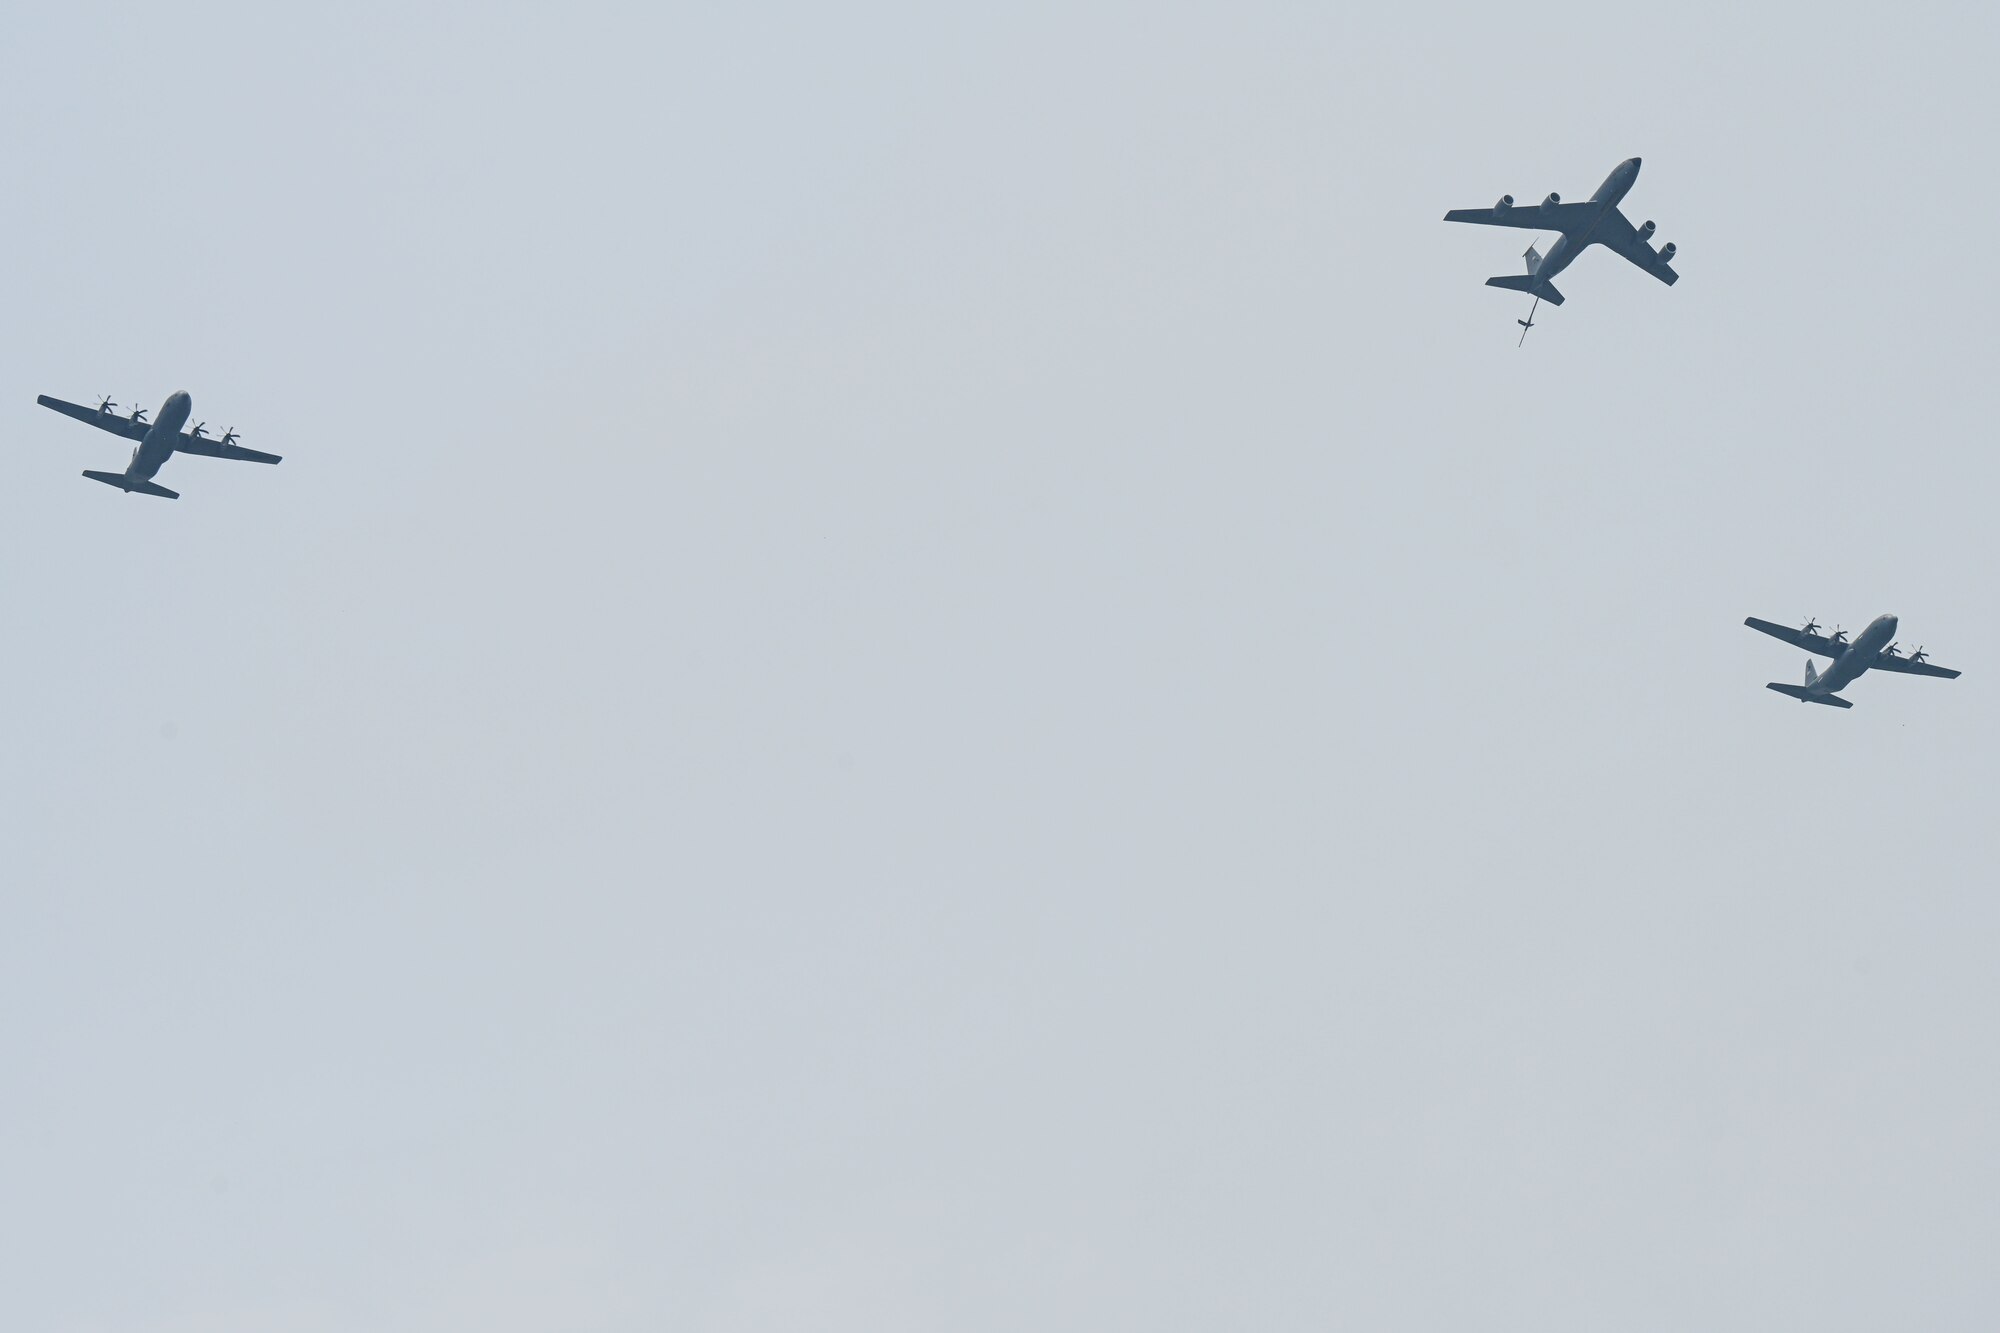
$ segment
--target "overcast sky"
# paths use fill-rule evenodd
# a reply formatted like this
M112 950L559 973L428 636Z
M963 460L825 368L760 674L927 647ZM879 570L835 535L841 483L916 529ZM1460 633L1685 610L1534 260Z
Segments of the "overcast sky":
M1996 25L1991 6L851 5L212 5L17 5L0 17L0 135L9 185L0 280L0 877L0 1299L8 1326L50 1333L694 1333L1241 1329L1553 1333L1990 1328L2000 1211L1992 831L2000 636L1993 612ZM1646 162L1625 210L1681 247L1673 289L1593 249L1517 351L1521 296L1491 289L1533 234L1443 225L1446 209L1590 192L1629 155ZM182 387L209 428L286 457L277 469L175 457L161 502L84 482L130 446L34 406L36 393L156 405ZM1962 681L1866 676L1849 712L1797 706L1761 686L1803 679L1803 654L1741 627L1745 615L1859 628L1887 610Z

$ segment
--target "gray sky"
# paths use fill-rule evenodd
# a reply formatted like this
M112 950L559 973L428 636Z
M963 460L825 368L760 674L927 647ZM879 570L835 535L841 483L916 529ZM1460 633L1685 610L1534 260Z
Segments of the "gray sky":
M10 1325L56 1333L1166 1329L1579 1331L1985 1329L1994 1306L1996 913L1988 877L2000 632L1990 613L1994 327L1992 7L1810 7L1020 6L974 16L921 6L226 6L17 6L0 21L8 198L0 341L8 484L0 490L4 919L0 935L0 1281ZM1589 192L1630 154L1647 163L1626 208L1682 247L1673 290L1592 251L1518 352L1519 297L1482 288L1531 237L1442 224L1446 208ZM118 496L75 475L124 463L125 445L33 407L36 392L156 403L176 387L283 467L173 460L177 504ZM1740 627L1745 614L1863 626L1885 609L1964 680L1863 679L1851 713L1796 707L1760 687L1802 675L1802 655Z

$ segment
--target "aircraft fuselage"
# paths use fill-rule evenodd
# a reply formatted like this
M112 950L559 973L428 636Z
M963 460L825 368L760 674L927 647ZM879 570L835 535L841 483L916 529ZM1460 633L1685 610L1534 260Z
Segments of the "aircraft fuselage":
M1537 278L1552 278L1566 268L1590 245L1596 243L1593 236L1599 221L1618 206L1635 182L1641 166L1641 158L1634 157L1619 164L1604 181L1588 202L1596 206L1596 211L1583 229L1574 231L1565 230L1545 254L1535 272Z
M1898 618L1890 613L1877 618L1847 645L1846 649L1809 688L1815 693L1831 694L1838 692L1867 671L1882 649L1892 641L1897 631Z
M135 451L125 475L138 480L151 480L173 453L181 431L191 412L191 396L185 391L176 391L168 396Z

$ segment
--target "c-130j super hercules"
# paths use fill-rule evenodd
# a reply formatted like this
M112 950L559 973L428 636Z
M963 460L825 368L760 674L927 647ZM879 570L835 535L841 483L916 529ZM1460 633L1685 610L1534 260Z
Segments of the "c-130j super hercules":
M178 493L153 483L152 478L175 452L269 464L282 462L281 457L237 446L235 431L229 430L219 439L207 438L203 421L190 433L181 430L191 413L191 397L184 391L176 391L167 398L153 423L146 422L144 411L134 405L130 417L120 417L110 410L118 406L107 398L95 409L42 395L37 397L38 404L136 442L128 468L122 473L86 470L81 475L125 491L172 499L180 498Z
M1830 638L1819 634L1819 625L1809 619L1801 630L1750 617L1744 625L1815 654L1834 659L1822 675L1808 659L1803 686L1772 682L1766 688L1802 701L1842 708L1852 708L1852 703L1836 693L1870 670L1956 679L1962 672L1929 664L1921 647L1907 657L1900 654L1893 639L1899 622L1895 615L1880 615L1851 644L1838 628Z

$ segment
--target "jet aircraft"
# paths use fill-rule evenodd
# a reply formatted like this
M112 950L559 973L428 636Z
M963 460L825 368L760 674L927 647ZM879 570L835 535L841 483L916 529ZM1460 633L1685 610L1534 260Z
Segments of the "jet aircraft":
M1842 708L1852 708L1852 703L1837 693L1870 669L1955 679L1962 672L1930 664L1922 647L1908 656L1901 655L1893 639L1898 625L1897 616L1884 614L1876 619L1852 643L1838 627L1831 637L1819 635L1820 625L1809 619L1801 630L1750 617L1744 624L1814 654L1833 658L1832 665L1822 675L1808 659L1803 686L1772 682L1766 688L1799 700Z
M167 398L153 422L147 423L144 410L134 406L128 418L115 414L116 404L106 397L95 409L42 395L37 398L39 404L137 443L126 471L120 473L86 470L81 475L125 491L173 499L180 495L151 480L174 452L271 464L282 462L281 457L236 445L237 434L231 428L219 440L207 437L205 421L197 424L192 433L181 430L191 413L191 397L184 391L176 391Z
M1488 278L1487 285L1527 293L1559 307L1566 300L1550 281L1591 245L1603 245L1670 286L1679 278L1671 264L1677 248L1670 242L1656 251L1649 242L1656 229L1651 219L1635 228L1617 208L1640 173L1641 159L1636 156L1619 164L1587 203L1564 203L1552 192L1538 205L1516 206L1512 195L1502 196L1492 209L1459 209L1448 212L1443 220L1562 233L1544 256L1531 244L1525 255L1526 275Z

